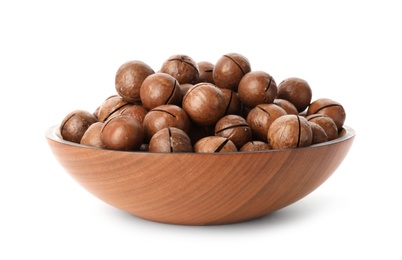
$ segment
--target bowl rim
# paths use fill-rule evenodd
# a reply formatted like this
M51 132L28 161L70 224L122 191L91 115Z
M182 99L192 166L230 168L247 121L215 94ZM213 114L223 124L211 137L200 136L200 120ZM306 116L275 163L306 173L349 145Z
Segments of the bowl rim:
M349 126L344 125L338 138L328 141L303 147L289 148L280 149L264 150L257 151L231 152L209 153L182 152L178 153L155 152L141 151L129 151L117 150L105 149L76 143L62 139L59 129L60 124L56 124L47 129L45 136L49 139L62 144L76 147L102 151L121 153L144 154L160 154L164 155L195 154L204 154L225 155L247 154L260 153L273 153L286 151L293 150L300 150L309 149L317 147L328 146L343 142L355 137L356 133L354 129Z

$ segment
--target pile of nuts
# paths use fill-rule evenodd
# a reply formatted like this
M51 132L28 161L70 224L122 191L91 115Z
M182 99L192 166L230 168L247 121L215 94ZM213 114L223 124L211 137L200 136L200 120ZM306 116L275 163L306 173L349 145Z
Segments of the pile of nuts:
M215 64L206 61L196 62L188 55L174 55L168 58L157 72L144 62L136 60L124 63L116 70L115 87L117 94L109 97L93 112L82 110L75 110L66 115L60 126L60 134L64 140L104 149L131 151L170 152L193 152L204 153L257 151L264 150L303 147L336 139L341 132L346 116L345 111L341 104L328 98L321 98L312 102L312 91L306 80L295 77L285 79L278 85L270 74L264 71L252 71L249 60L239 53L228 53L219 58Z

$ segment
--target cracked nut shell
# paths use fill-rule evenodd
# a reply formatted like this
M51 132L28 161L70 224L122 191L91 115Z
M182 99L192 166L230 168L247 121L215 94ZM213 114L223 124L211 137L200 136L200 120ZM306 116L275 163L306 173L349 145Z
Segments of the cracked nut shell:
M120 96L119 95L115 95L108 98L103 102L99 108L98 113L98 121L102 122L106 122L105 121L113 116L117 115L119 110L130 104L126 101Z
M338 129L335 123L332 118L326 115L322 114L313 114L306 117L306 118L309 122L313 122L316 123L322 127L325 132L326 132L328 141L338 138Z
M195 143L194 148L194 152L199 153L212 153L231 152L236 152L238 151L235 145L232 141L227 138L226 138L219 136L209 136L201 139L197 142Z
M154 70L148 65L141 61L136 60L132 61L129 61L121 65L118 69L116 73L115 80L115 87L118 94L126 101L132 103L137 103L141 102L140 95L140 89L143 82L149 75L154 74Z
M180 107L175 105L162 105L152 109L148 112L144 118L143 124L145 135L145 141L149 142L153 135L160 130L167 127L175 127L180 129L187 133L189 132L190 125L190 121L187 115L184 110Z
M337 126L338 130L341 130L345 121L346 117L346 113L345 110L341 104L331 99L325 98L320 98L311 103L307 111L307 116L314 114L323 114L328 116L332 118Z
M273 102L277 95L277 86L275 81L273 77L269 74L263 71L251 71L242 77L239 83L237 92L240 100L246 107L253 108L260 104L269 103Z
M182 106L185 111L191 120L198 125L203 126L211 126L215 124L224 114L226 108L224 95L221 89L210 83L198 83L188 90L182 101Z
M215 136L221 136L227 138L233 142L239 150L247 142L251 141L252 137L252 133L250 128L244 118L238 115L228 115L223 117L216 123L215 128Z
M266 150L270 150L271 148L269 144L265 142L261 141L251 141L249 142L248 142L241 147L239 151L242 152L263 151Z
M60 133L63 139L69 141L76 143L80 143L81 138L89 127L94 123L98 121L94 114L84 110L74 110L66 115L62 121L60 127Z
M236 91L239 83L242 77L251 71L250 61L244 56L238 53L229 53L222 56L215 64L213 72L213 79L216 86L220 88L226 88L231 89Z
M147 77L143 82L141 86L140 92L140 96L142 104L149 110L158 106L161 105L171 104L176 105L180 105L182 97L180 86L178 81L172 76L168 74L164 73L156 73Z
M214 64L210 62L206 61L201 61L197 63L199 71L199 76L197 82L197 83L206 82L210 83L215 84L213 78L213 74Z
M272 149L281 149L290 148L303 147L311 145L313 136L310 124L308 122L304 117L296 115L285 115L280 117L273 122L270 127L267 135L269 144L271 145Z
M173 127L168 127L160 130L153 135L150 141L149 146L149 152L160 152L171 153L188 152L192 152L192 146L191 141L187 134L183 130Z
M275 104L283 108L287 113L288 114L292 114L297 115L299 114L297 109L290 101L283 99L276 98L275 100L274 98L273 104Z
M134 104L130 104L126 106L125 106L117 112L122 115L127 115L131 116L136 119L140 122L141 122L142 124L145 117L145 115L150 111L141 105Z
M259 104L249 112L247 116L247 122L250 127L252 131L253 136L253 140L258 140L268 142L267 138L267 134L268 130L273 122L278 118L282 116L286 115L286 111L282 108L274 104Z
M128 115L119 115L106 121L103 126L101 130L101 139L108 149L115 150L130 151L134 150L138 150L141 146L143 142L144 136L144 132L142 124L139 121Z
M177 81L181 84L187 83L194 84L197 82L199 75L199 69L197 64L192 58L187 55L177 54L179 55L174 55L170 57L163 63L161 67L160 72L166 73L172 76L177 79Z
M237 115L241 113L242 104L238 96L238 93L232 90L228 89L221 89L222 93L223 91L225 106L225 111L224 115L236 114Z

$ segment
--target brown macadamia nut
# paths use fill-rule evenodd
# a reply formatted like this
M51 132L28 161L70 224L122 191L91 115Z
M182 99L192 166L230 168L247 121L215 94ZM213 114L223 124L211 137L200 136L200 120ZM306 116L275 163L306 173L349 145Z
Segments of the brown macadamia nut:
M273 149L277 149L292 148L310 146L312 142L312 132L311 127L307 120L303 117L296 115L285 115L278 118L273 122L268 130L268 141L272 148Z
M235 145L232 141L227 138L226 138L219 136L209 136L201 139L194 145L194 152L199 153L215 153L232 152L236 152L238 151Z
M168 74L164 73L156 73L147 77L143 82L141 86L140 92L140 96L142 104L149 110L158 106L161 105L171 104L176 105L180 105L182 97L180 86L178 81L172 76Z
M328 137L325 131L321 126L316 123L309 121L309 123L311 127L313 136L312 143L312 144L316 144L328 141Z
M118 111L129 104L131 104L124 100L121 96L117 95L108 98L103 102L99 108L98 113L98 121L100 122L104 122L108 119L114 114L118 114L117 111Z
M270 150L271 148L269 144L265 142L261 141L249 141L242 146L239 151L242 152L246 152L261 151Z
M100 135L101 130L104 124L103 122L97 122L95 123L94 123L88 128L84 134L81 139L80 144L99 148L104 149L106 148L106 146L102 141Z
M206 61L201 61L197 63L199 70L199 77L197 81L197 83L206 82L210 83L215 84L213 78L213 74L214 64L210 62Z
M247 142L251 141L252 137L252 133L250 128L244 118L238 115L228 115L223 117L216 123L215 128L215 136L221 136L227 138L233 142L239 150Z
M140 89L143 82L149 75L154 74L154 70L150 66L143 62L135 60L136 61L130 61L125 63L120 66L116 73L115 82L115 87L118 94L126 101L132 103L137 103L141 102L140 95Z
M125 151L138 150L143 142L144 136L144 131L142 125L139 121L128 115L118 115L106 121L103 126L101 130L101 139L108 149L115 150L121 150Z
M192 146L191 141L187 134L183 130L173 127L168 127L160 130L153 135L150 141L149 146L149 151L152 152L178 153L183 152L192 152Z
M229 53L222 56L215 64L213 72L213 77L214 83L217 87L231 89L236 91L239 83L242 77L251 71L250 61L244 56L238 53Z
M166 73L172 76L177 79L177 81L181 84L187 83L194 84L197 82L199 75L199 71L197 63L190 57L186 55L178 54L179 55L174 55L170 57L163 63L161 67L160 72Z
M275 81L271 75L265 72L261 71L251 71L243 76L239 83L237 92L240 100L246 107L253 108L259 104L268 103L272 103L277 95L277 86Z
M118 93L108 97L92 113L82 110L74 110L64 118L59 127L61 137L65 140L102 149L172 153L181 152L214 153L219 152L249 152L288 148L302 147L334 140L345 134L346 130L343 126L346 116L345 110L341 104L329 98L321 98L312 102L312 89L306 80L296 77L285 78L278 86L272 75L264 71L252 71L249 60L241 54L233 52L219 57L216 63L205 61L196 62L191 57L181 54L173 55L164 61L157 73L143 61L131 60L121 65L115 73L115 89Z
M140 105L132 104L130 104L126 106L119 110L119 114L132 116L132 117L136 119L141 123L143 123L143 121L146 115L149 111L149 110L144 107Z
M97 119L94 114L84 110L74 110L66 115L62 121L60 127L60 133L63 139L69 141L76 143L80 143L82 137L86 131L93 123L97 122Z
M226 109L224 95L221 89L210 83L198 83L188 90L182 101L182 106L184 110L192 121L201 126L210 126L215 124L224 114Z
M224 115L236 114L240 114L241 112L242 105L237 93L237 92L234 91L229 89L221 89L221 90L223 93L224 97L225 107L226 107Z
M267 142L267 133L269 128L274 121L278 118L282 116L286 115L286 111L282 108L274 104L259 104L249 112L247 118L247 122L251 129L253 134L253 140L258 140L262 141Z
M305 110L309 105L311 101L312 97L312 91L310 86L306 80L296 77L292 77L284 80L278 85L278 91L277 98L284 99L290 101L297 109L299 113Z
M335 123L332 118L326 115L322 114L313 114L306 117L306 118L309 122L313 122L318 124L319 125L323 128L327 135L328 141L338 138L338 129Z
M297 108L289 101L284 99L280 99L276 98L275 100L274 98L273 104L275 104L283 108L287 113L288 114L292 114L297 115L299 114Z
M149 141L155 133L164 128L169 127L175 127L180 129L187 133L189 132L190 125L190 121L185 111L181 107L174 105L162 105L152 109L148 112L144 118L143 124L145 135L145 141Z
M311 103L307 111L307 117L308 115L317 114L323 114L328 116L332 118L334 121L339 131L341 131L342 128L346 118L346 114L345 110L341 104L331 99L325 98L320 98Z
M113 95L109 96L102 104L102 105L98 106L94 112L93 114L98 118L99 118L99 114L101 107L106 101L107 100L111 98L118 97L122 98L118 95L116 94ZM99 120L97 121L103 121L101 120L97 119Z

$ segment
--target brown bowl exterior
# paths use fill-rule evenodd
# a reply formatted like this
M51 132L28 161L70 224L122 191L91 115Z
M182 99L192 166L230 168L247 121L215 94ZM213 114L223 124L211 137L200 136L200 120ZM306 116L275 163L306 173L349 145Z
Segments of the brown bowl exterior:
M211 154L187 153L160 153L115 151L95 148L81 145L62 140L57 133L58 125L49 129L46 135L48 143L54 155L67 172L81 185L98 198L111 205L141 218L164 223L191 225L206 225L235 223L260 217L294 203L312 192L331 176L346 156L353 142L355 135L354 129L345 126L343 135L336 140L308 147L258 152L247 152Z

